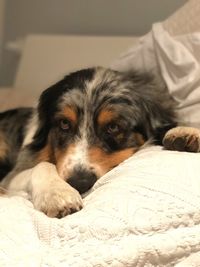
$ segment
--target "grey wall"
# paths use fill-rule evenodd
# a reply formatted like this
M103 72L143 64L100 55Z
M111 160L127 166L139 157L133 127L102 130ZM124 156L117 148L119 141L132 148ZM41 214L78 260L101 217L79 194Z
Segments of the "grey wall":
M179 7L184 4L187 0L136 0L6 0L4 30L4 36L3 40L4 46L9 41L24 37L28 34L33 33L46 33L69 34L107 35L140 35L144 34L150 30L152 23L165 19ZM13 79L18 61L18 56L12 52L9 52L4 49L3 58L3 63L0 67L0 85L8 85L12 84Z

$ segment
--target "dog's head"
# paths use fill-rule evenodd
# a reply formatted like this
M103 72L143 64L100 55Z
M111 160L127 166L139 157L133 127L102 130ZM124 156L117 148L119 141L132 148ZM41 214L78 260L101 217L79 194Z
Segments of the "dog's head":
M163 130L169 128L173 121L173 110L170 111L170 101L155 86L153 78L149 75L143 75L135 73L129 74L125 74L110 70L98 67L79 71L71 74L42 93L38 108L38 127L31 144L31 148L37 151L39 160L53 162L57 167L59 175L81 193L85 192L92 187L96 180L107 172L132 155L150 138L158 139Z

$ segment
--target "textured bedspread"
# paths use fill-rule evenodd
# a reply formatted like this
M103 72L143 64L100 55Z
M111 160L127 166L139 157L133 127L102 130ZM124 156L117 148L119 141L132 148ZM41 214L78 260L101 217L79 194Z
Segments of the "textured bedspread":
M158 146L144 149L99 180L90 194L84 198L84 207L82 211L61 219L52 219L33 209L32 204L20 197L0 198L0 266L35 266L74 266L78 267L97 266L175 266L200 266L200 154L164 151Z

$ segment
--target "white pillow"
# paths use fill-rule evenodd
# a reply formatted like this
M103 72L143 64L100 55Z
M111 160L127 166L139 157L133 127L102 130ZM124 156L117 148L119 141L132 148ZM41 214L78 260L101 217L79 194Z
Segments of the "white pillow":
M170 35L168 31L163 26L161 23L153 24L152 31L140 39L138 46L135 46L128 51L112 64L112 68L122 71L125 71L137 68L141 70L156 72L157 75L161 76L162 80L166 83L170 93L177 103L177 109L180 122L186 124L190 124L194 126L200 124L200 32L193 32L175 36Z

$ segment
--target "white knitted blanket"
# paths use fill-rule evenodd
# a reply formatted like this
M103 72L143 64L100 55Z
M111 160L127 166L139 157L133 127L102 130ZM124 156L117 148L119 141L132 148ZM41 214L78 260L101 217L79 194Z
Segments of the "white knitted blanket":
M73 266L77 267L102 266L175 266L179 267L188 266L200 266L200 154L163 151L159 146L144 149L100 179L88 196L84 198L84 208L79 212L61 219L52 219L33 209L32 204L20 197L0 198L0 266L27 266L46 266Z

